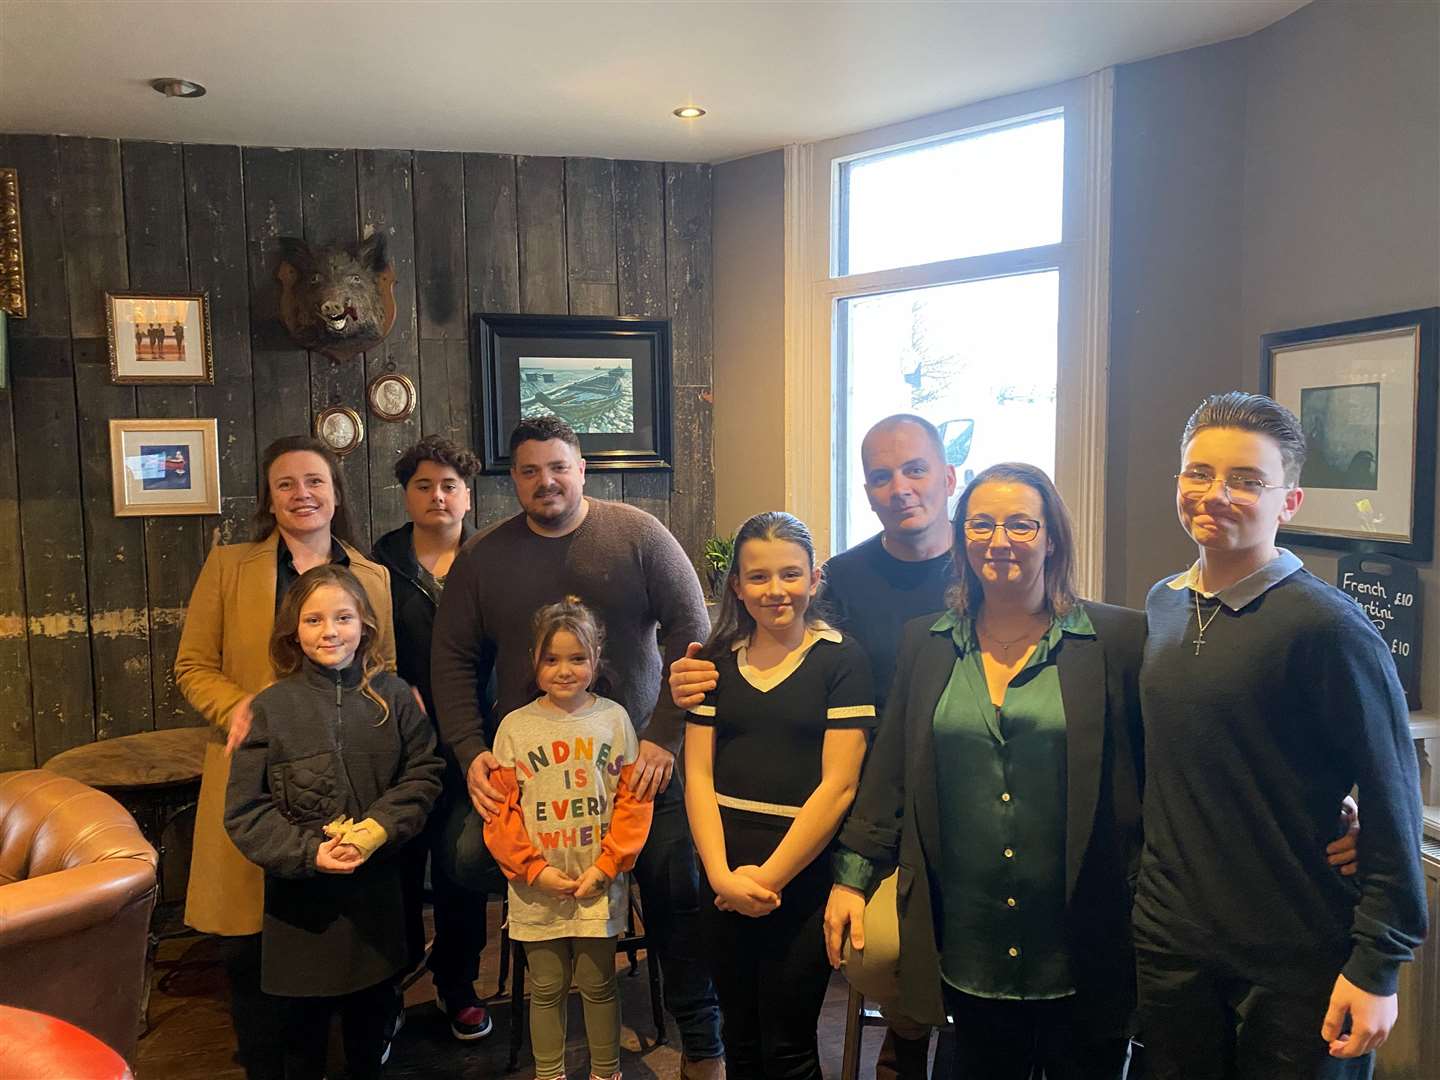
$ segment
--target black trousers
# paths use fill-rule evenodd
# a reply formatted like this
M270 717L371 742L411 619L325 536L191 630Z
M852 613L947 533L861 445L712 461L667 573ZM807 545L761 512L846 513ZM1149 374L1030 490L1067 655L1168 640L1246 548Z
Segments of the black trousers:
M247 1080L284 1080L283 1041L285 999L264 993L261 989L261 933L252 935L220 938L221 951L229 985L232 1021L237 1041L237 1057L245 1072Z
M1317 985L1310 994L1294 994L1260 986L1204 962L1141 949L1137 957L1140 1023L1149 1080L1364 1080L1373 1074L1373 1054L1353 1059L1333 1059L1320 1033L1333 985Z
M504 878L483 844L483 823L474 812L464 791L454 792L447 774L447 787L421 835L410 842L401 857L405 860L403 879L407 940L412 969L420 964L424 949L423 896L426 866L428 861L433 902L434 938L427 964L438 994L447 1001L465 1002L473 995L482 953L487 943L487 895L504 892ZM457 880L457 867L463 867L463 880Z
M325 1080L330 1019L337 1010L340 1014L348 1080L376 1080L382 1073L381 1057L386 1039L386 1027L393 1007L394 982L387 980L368 988L338 997L295 997L283 999L285 1014L284 1043L284 1080Z
M823 853L783 890L781 907L759 919L717 909L708 885L701 898L701 922L723 1019L723 1039L727 1080L821 1080L817 1040L818 1020L831 974L823 938L823 914L831 883L828 854ZM732 865L763 864L785 830L750 826L724 811L727 855Z
M963 993L946 984L942 986L947 1009L954 1021L956 1042L951 1080L1030 1080L1043 1074L1046 1080L1123 1080L1130 1050L1128 1037L1093 1039L1074 1019L1074 997L1037 1001L1020 1001L983 998Z

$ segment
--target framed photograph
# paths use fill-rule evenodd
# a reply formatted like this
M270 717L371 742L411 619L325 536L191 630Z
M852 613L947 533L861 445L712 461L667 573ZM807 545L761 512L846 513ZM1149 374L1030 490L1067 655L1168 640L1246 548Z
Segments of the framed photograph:
M111 419L109 423L112 462L113 502L115 516L203 515L220 513L217 420L211 419Z
M120 384L166 383L175 384L214 384L214 374L208 293L162 293L106 292L106 313L111 381Z
M371 413L385 422L400 422L411 416L416 406L417 394L413 382L406 376L397 372L387 372L379 375L370 382L367 389L367 399Z
M1267 334L1262 337L1262 389L1297 414L1306 434L1309 454L1299 481L1306 494L1299 513L1280 533L1281 541L1344 550L1382 553L1428 562L1433 552L1437 392L1437 333L1440 329L1440 307Z
M26 318L27 302L24 271L19 182L17 169L0 167L0 311L16 318Z
M342 406L332 406L319 413L315 421L315 435L337 455L343 457L357 448L364 438L364 426L362 418L355 410Z
M501 474L510 468L509 435L521 418L549 414L562 418L577 432L588 470L668 470L672 467L671 346L670 321L625 317L482 314L474 317L479 370L472 382L484 472Z

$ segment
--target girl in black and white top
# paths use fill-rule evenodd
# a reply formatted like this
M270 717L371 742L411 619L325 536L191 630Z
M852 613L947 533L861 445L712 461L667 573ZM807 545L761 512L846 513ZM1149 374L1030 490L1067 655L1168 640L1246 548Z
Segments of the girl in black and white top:
M820 580L809 529L790 514L770 512L751 517L737 533L716 624L702 654L718 665L718 684L690 714L685 742L686 804L692 831L713 897L700 910L723 1014L727 1073L734 1080L754 1077L820 1080L816 1031L829 973L821 922L831 878L826 852L853 799L875 713L868 663L858 644L824 624L811 604Z

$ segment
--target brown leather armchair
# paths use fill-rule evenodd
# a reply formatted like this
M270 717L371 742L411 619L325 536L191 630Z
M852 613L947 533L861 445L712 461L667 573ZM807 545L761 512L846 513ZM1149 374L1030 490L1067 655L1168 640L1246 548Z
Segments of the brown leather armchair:
M115 799L79 782L42 770L0 773L0 973L0 1003L59 1017L97 1036L127 1059L132 1057L138 1035L145 987L149 921L156 897L156 854L129 814Z

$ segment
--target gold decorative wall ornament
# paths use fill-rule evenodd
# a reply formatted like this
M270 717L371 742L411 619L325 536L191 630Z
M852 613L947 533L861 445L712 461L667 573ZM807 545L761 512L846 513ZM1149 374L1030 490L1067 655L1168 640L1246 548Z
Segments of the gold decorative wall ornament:
M17 169L0 167L0 309L17 318L24 318L27 313L22 244L19 184Z

